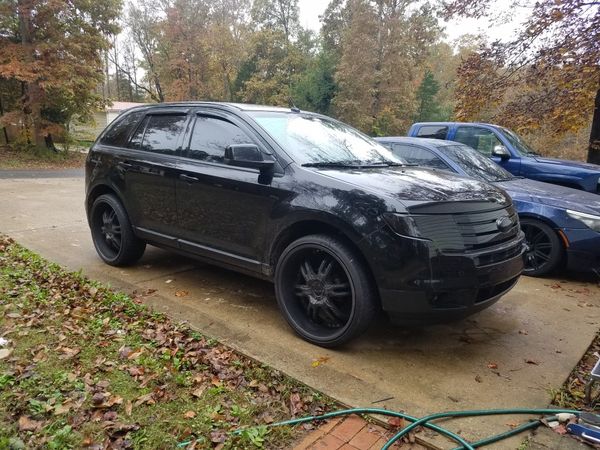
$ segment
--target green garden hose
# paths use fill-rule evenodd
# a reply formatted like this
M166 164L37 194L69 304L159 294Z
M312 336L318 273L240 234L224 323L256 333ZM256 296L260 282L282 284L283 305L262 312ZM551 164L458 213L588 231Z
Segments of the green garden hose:
M511 409L492 409L476 410L454 411L432 414L421 418L417 418L403 413L377 408L355 408L337 411L315 416L310 416L278 422L268 425L270 427L292 425L296 425L317 420L322 420L352 414L374 414L402 418L412 423L405 427L387 441L382 450L387 450L397 441L417 427L422 426L438 432L461 445L453 450L465 449L470 450L497 442L525 431L535 428L541 424L540 420L529 421L511 430L471 443L467 442L464 438L440 426L430 423L431 421L446 418L454 418L499 415L517 415L521 414L534 415L554 415L562 413L580 415L578 410L521 408ZM234 432L235 434L240 433L241 429Z

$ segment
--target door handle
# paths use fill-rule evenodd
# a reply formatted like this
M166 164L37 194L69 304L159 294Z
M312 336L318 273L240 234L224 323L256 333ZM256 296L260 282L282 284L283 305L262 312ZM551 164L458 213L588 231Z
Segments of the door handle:
M180 174L179 177L180 179L189 183L199 182L199 178L191 176L184 174Z

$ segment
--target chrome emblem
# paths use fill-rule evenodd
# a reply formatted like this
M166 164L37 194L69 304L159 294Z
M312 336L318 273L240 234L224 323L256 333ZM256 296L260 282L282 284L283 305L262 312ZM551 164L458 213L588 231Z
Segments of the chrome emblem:
M508 231L512 228L513 224L513 222L509 217L505 216L504 217L498 218L496 221L496 225L499 231L503 233L504 233Z

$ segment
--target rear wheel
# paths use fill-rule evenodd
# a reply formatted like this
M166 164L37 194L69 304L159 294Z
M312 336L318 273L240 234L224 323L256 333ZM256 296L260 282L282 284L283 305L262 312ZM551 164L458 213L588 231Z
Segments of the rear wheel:
M549 273L558 267L562 260L564 249L559 237L555 231L550 226L545 223L535 219L523 218L520 222L528 248L525 254L525 263L524 274L531 276L541 276Z
M90 215L90 224L93 242L98 254L105 263L115 266L121 266L131 264L137 261L143 255L146 243L135 236L126 211L119 200L113 195L105 194L100 196L93 202Z
M275 285L277 301L284 316L290 325L301 337L314 344L325 347L339 346L364 332L374 317L377 303L374 288L365 267L354 250L340 240L324 235L311 235L296 240L284 250L277 264L275 276Z

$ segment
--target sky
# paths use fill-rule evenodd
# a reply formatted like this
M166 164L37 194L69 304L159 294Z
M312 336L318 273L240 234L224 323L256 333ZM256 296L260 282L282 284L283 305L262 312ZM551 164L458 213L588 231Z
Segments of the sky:
M447 39L450 42L455 40L465 33L478 34L486 34L490 41L507 39L512 36L526 17L528 12L527 8L508 8L512 0L497 0L494 5L493 12L496 17L491 20L483 19L479 20L469 19L453 20L449 22L442 23L446 31ZM323 14L328 4L328 0L299 0L300 22L303 27L318 31L320 28L319 16Z

